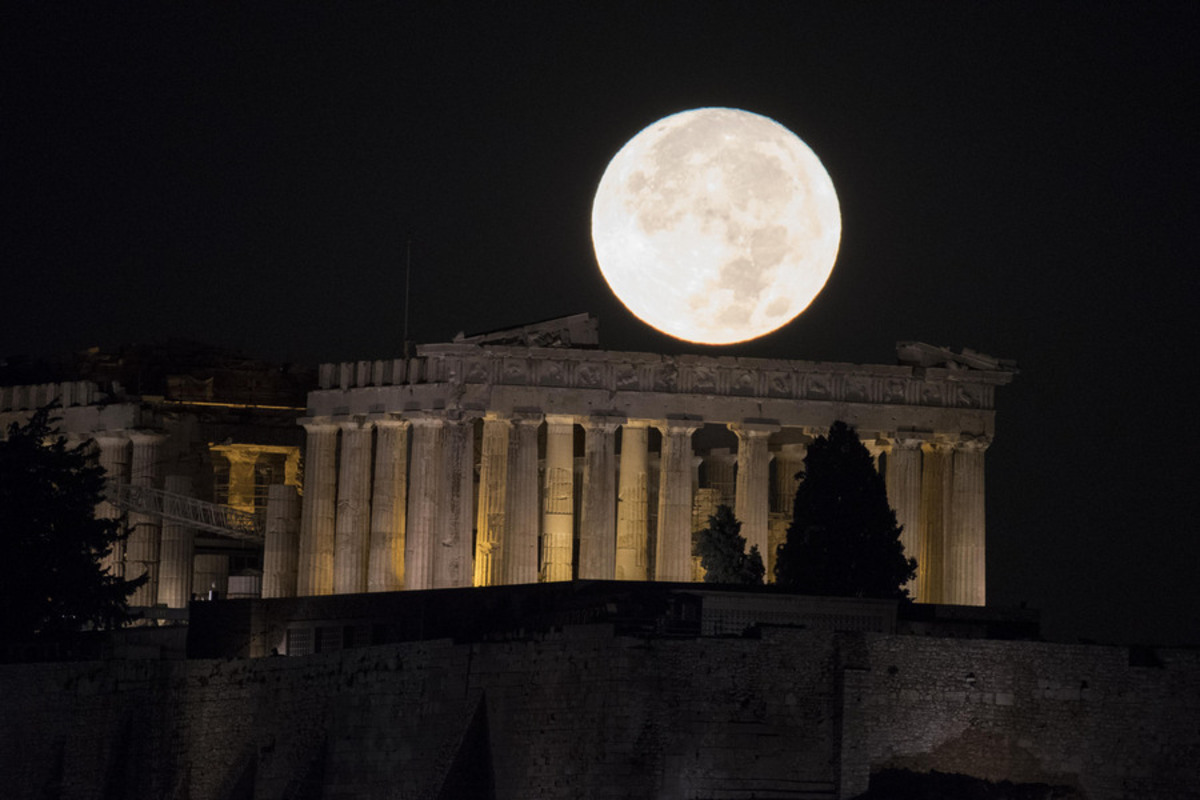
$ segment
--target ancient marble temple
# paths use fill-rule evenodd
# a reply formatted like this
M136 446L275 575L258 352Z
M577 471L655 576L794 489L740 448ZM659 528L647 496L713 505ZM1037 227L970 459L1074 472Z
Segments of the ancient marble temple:
M302 511L298 531L283 512L267 526L262 596L317 595L589 579L688 581L701 577L691 553L692 536L720 502L733 506L746 536L770 561L786 527L807 444L840 419L854 426L876 458L901 525L905 550L920 562L915 597L923 602L981 605L985 602L984 458L994 430L994 391L1015 375L1012 363L912 342L899 345L897 366L617 352L598 350L595 321L583 315L525 328L418 347L414 358L323 365L302 423L307 435Z

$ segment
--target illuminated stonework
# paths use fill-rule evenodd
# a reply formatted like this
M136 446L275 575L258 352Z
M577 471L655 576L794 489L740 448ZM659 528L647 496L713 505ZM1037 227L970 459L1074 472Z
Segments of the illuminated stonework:
M303 421L309 437L299 568L302 595L337 592L335 552L368 552L367 540L405 541L405 589L590 578L686 581L695 579L690 535L717 501L734 504L747 536L767 556L769 574L807 444L838 419L850 423L876 455L904 532L905 549L920 560L917 600L976 605L985 603L983 454L994 432L994 387L1009 383L1016 371L1009 362L917 344L901 344L898 366L648 354L463 341L419 347L415 359L324 364ZM344 524L342 509L356 504L359 487L333 469L339 458L405 460L409 477L407 516L388 525ZM411 424L413 444L389 445L345 432ZM374 555L354 565L365 576L378 568ZM536 572L528 563L534 542L540 542ZM541 479L532 481L532 464L541 463ZM353 577L346 586L366 586L365 577Z

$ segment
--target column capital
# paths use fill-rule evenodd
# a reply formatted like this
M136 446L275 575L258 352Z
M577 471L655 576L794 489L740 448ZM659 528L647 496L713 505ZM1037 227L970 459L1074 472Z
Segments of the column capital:
M576 416L568 414L545 414L545 420L548 425L553 425L557 426L564 425L574 425L576 421Z
M759 438L768 436L781 430L781 426L777 422L770 420L748 419L743 421L727 423L727 427L740 438Z
M338 430L338 425L328 418L325 417L321 418L301 418L298 422L309 434L334 433Z
M963 434L961 438L954 444L954 448L958 450L976 452L981 452L987 450L992 441L991 437L985 435L975 436L968 434Z
M374 421L361 416L357 416L347 420L341 420L336 423L337 427L344 431L370 430L374 426Z
M107 443L110 445L123 445L129 442L130 438L127 431L123 430L104 430L95 432L89 435L102 447Z
M411 421L394 415L391 415L372 420L373 425L380 429L406 429L411 426Z
M704 456L712 461L731 465L736 463L737 457L737 453L728 448L712 448Z
M669 434L678 435L690 435L704 425L703 420L698 417L669 417L665 419L653 420L652 423L664 436Z
M406 412L404 417L413 427L430 428L443 427L448 420L444 411L426 410L417 411Z
M599 430L607 433L611 433L626 422L626 417L613 414L594 414L580 419L580 423L585 431Z
M128 436L130 440L139 445L152 445L160 443L167 438L166 432L160 430L141 428L143 429L134 429L127 431Z
M921 449L923 445L931 439L931 435L919 432L897 432L887 434L887 438L893 451L898 450L908 450L915 451Z
M514 425L531 426L539 426L544 420L546 416L539 411L529 410L514 410L511 415L510 419Z

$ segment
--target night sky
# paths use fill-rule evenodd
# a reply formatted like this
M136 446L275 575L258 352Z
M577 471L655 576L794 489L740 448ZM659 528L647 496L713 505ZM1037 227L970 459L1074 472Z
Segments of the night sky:
M171 3L7 4L0 15L0 353L39 355L184 337L302 363L397 356L402 350L406 247L411 243L411 339L427 342L584 311L598 315L605 348L894 364L896 341L919 340L1018 360L1021 374L997 394L997 435L988 457L988 589L991 603L1042 608L1050 637L1200 645L1200 443L1198 435L1197 129L1197 4L905 3L558 3L229 4ZM656 333L623 310L598 273L590 242L590 199L609 158L636 132L664 115L699 106L736 106L772 117L800 135L823 160L838 189L844 223L840 256L828 285L803 316L763 340L719 349L686 344Z

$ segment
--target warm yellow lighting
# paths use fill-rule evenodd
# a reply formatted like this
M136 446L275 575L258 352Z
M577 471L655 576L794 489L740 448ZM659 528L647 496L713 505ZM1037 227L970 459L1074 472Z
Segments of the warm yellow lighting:
M707 344L727 344L756 338L779 328L801 313L825 285L836 259L841 230L840 211L832 181L814 153L790 131L769 118L736 109L706 108L678 113L653 123L628 142L610 162L597 189L592 212L592 235L598 263L612 290L631 312L655 328L680 339Z

